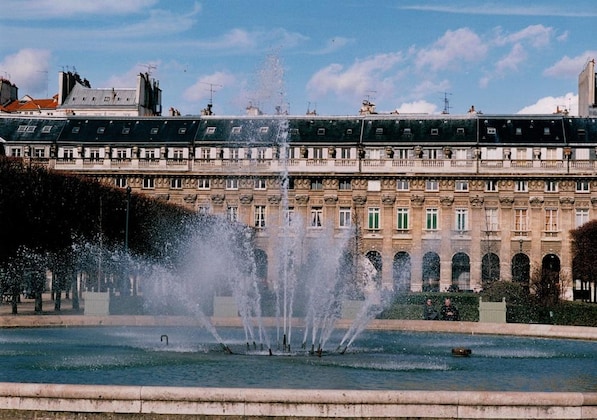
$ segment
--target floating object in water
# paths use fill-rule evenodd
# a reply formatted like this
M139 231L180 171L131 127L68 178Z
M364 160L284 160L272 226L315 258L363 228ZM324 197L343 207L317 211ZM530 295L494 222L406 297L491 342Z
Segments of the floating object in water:
M466 357L470 356L472 353L471 349L466 348L462 347L457 347L452 349L452 354L453 356Z
M160 341L163 342L165 338L166 344L167 346L169 343L168 335L164 334L162 336L161 334Z

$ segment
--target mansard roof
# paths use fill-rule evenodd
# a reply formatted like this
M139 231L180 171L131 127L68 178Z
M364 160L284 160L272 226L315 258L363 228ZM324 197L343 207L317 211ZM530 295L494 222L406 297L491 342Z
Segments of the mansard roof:
M120 117L108 118L86 117L69 117L60 137L60 141L69 143L126 144L159 144L163 143L180 144L191 144L199 125L199 117L190 119L184 118L157 118L153 117L145 118Z
M119 107L137 107L137 93L136 89L128 88L89 88L77 82L60 107L68 109L88 108L92 106L95 108L110 107L108 108Z
M521 115L430 116L378 115L341 117L307 116L252 116L220 117L210 116L174 117L104 117L96 116L38 117L9 114L0 118L0 137L6 141L41 142L57 142L77 144L171 144L207 146L241 146L249 144L272 145L286 141L301 146L360 144L372 147L421 145L428 147L450 145L510 146L514 147L518 145L539 146L597 144L597 120L593 118L583 118L554 115L527 116Z

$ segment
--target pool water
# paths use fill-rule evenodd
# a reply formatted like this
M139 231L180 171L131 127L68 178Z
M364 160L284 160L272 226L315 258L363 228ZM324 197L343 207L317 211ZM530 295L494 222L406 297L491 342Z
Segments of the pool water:
M273 357L258 344L247 344L242 329L227 328L218 332L234 354L223 351L222 346L203 329L163 327L70 327L62 328L0 329L0 382L135 385L199 387L403 390L539 391L576 392L597 390L597 342L589 341L439 333L424 333L389 331L364 331L342 355L332 345L319 357L302 350L298 342L290 354L281 352L273 345ZM451 350L456 347L470 348L472 352L471 357L453 357ZM343 332L339 330L330 342L339 342Z

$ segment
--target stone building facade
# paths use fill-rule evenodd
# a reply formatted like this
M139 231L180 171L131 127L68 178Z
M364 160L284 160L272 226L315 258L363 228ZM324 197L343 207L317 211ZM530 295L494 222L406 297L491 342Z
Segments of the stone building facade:
M368 257L378 271L378 280L384 288L396 290L479 290L495 280L517 281L526 284L535 268L557 272L568 299L574 298L579 290L596 302L595 286L574 282L569 231L597 217L597 120L563 115L488 115L472 113L465 115L419 115L299 116L85 117L27 118L15 116L0 116L0 144L5 155L29 159L52 169L87 176L195 210L217 214L253 227L258 246L267 259L271 259L288 219L300 217L309 238L325 234L358 236L358 251ZM268 276L275 275L275 267L267 267Z

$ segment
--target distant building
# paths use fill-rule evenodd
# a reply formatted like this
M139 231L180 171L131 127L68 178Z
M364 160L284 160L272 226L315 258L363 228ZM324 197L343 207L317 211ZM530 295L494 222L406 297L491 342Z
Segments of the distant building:
M597 92L596 88L597 76L595 72L595 60L591 59L587 63L585 67L579 76L578 84L579 100L579 117L593 117L597 116Z
M137 77L137 86L133 88L91 88L90 83L85 79L81 79L78 74L70 72L59 72L58 112L63 115L130 116L160 116L162 111L161 106L161 90L157 81L150 78L148 73L140 73Z

